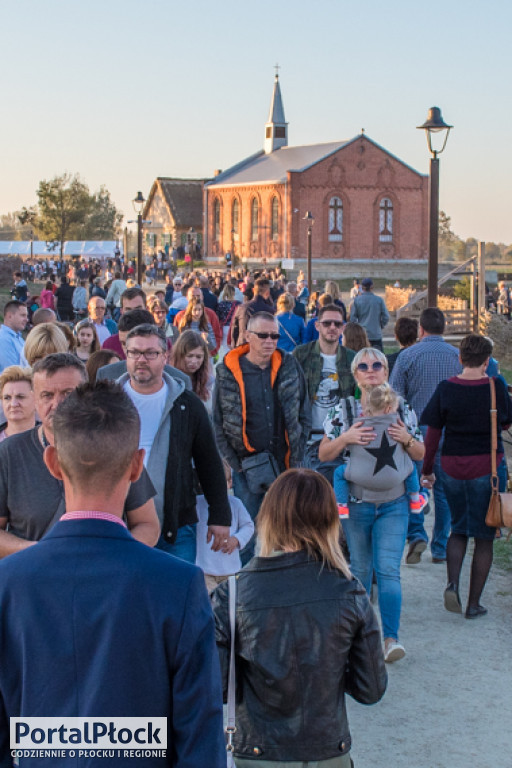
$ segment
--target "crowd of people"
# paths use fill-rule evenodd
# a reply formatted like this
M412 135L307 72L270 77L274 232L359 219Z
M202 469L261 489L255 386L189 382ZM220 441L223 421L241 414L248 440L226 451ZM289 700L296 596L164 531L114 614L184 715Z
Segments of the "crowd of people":
M354 282L346 305L336 281L327 281L322 292L311 292L303 274L291 282L278 270L177 273L156 268L145 287L129 283L126 272L114 263L104 270L61 275L59 289L47 276L36 308L27 292L6 302L0 338L0 611L13 617L13 627L0 633L0 653L10 664L0 667L0 716L50 715L57 711L86 717L109 710L127 715L159 714L167 717L171 759L142 764L221 767L226 762L222 732L222 689L227 695L231 642L229 578L236 573L236 733L231 734L238 768L284 766L351 767L345 693L366 704L376 703L386 692L386 668L407 653L399 635L402 598L401 567L418 565L429 544L423 518L433 504L432 563L447 566L447 583L439 604L472 620L486 614L481 598L492 563L495 530L484 523L491 492L491 378L495 385L498 431L512 424L512 404L488 338L470 333L457 348L444 341L444 313L427 307L418 321L400 317L394 328L399 351L384 355L382 335L390 317L370 278ZM75 682L76 659L66 651L58 670L49 664L50 644L33 622L37 605L46 616L74 616L62 638L78 633L90 644L79 662L81 682ZM475 542L467 599L464 604L460 579L469 539ZM67 685L86 704L66 710L60 690ZM77 617L72 595L78 583L88 586L78 599L92 618ZM499 439L496 456L502 487L508 479L503 444ZM30 635L31 663L27 663L19 637ZM0 721L0 765L9 745ZM98 690L96 647L101 647L102 687ZM376 585L380 625L369 600ZM59 550L72 558L72 573L58 557ZM37 694L43 685L50 691L43 704ZM119 590L109 590L109 578L116 579ZM88 539L80 552L78 537ZM32 547L43 538L48 547Z

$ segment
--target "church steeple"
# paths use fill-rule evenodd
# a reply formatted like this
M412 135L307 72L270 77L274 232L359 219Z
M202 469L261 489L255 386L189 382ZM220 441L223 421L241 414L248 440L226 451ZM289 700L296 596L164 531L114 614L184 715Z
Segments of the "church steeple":
M273 93L270 106L269 116L265 128L265 135L264 150L267 155L278 149L288 145L287 126L285 119L278 74L276 70Z

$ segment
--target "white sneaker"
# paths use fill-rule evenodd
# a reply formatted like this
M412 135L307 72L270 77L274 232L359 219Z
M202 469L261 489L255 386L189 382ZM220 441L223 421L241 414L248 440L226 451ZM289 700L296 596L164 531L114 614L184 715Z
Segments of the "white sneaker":
M392 663L403 658L406 652L404 648L399 642L393 642L388 645L387 650L385 650L384 659L386 663Z

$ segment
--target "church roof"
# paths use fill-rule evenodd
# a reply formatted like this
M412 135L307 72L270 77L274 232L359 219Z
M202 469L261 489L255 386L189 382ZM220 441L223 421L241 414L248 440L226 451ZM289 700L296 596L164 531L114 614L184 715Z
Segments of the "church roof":
M144 210L148 210L157 187L161 189L163 196L177 227L193 227L202 229L203 223L203 187L206 179L187 179L163 177L158 177L154 183Z
M351 139L334 142L290 147L282 147L268 154L262 150L233 166L217 176L209 182L205 182L205 186L209 188L272 183L284 183L287 178L287 171L304 171L344 147L360 139L364 135L364 139L382 151L418 176L423 175L364 134L359 134Z
M265 183L282 183L286 180L288 171L303 171L346 145L349 141L338 141L326 143L289 147L282 147L268 154L263 151L258 152L217 176L207 184L208 188L223 186Z

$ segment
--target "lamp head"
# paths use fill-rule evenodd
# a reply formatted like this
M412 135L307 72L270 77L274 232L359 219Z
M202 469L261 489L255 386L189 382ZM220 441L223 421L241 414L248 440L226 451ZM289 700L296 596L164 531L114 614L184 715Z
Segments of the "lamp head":
M303 220L307 221L308 226L312 226L314 223L314 219L315 221L313 214L309 211L308 210L303 218Z
M141 191L138 191L136 198L132 202L135 212L139 215L141 215L146 201Z
M449 133L453 126L446 124L442 117L441 111L439 107L433 107L429 109L427 119L422 125L417 127L419 129L425 130L427 138L428 147L431 154L435 157L443 151L446 145ZM441 138L441 143L439 143L438 147L434 147L432 143L432 138L433 134L439 134Z

